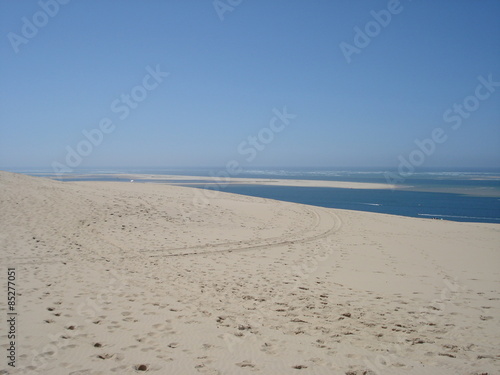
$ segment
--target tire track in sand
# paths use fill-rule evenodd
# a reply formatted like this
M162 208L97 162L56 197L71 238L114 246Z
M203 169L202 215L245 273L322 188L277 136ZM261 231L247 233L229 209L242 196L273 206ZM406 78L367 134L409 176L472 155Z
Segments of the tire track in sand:
M146 256L149 253L174 251L179 250L184 251L181 253L176 253L156 255L149 255L149 257L171 257L195 255L203 255L215 253L232 252L237 252L255 250L270 247L275 247L293 244L303 244L325 238L337 232L341 228L342 223L338 215L331 210L317 207L306 207L305 204L302 208L315 216L315 221L312 227L300 232L301 235L310 233L319 229L323 230L319 233L311 236L300 236L297 238L287 239L283 236L267 238L262 240L238 242L232 241L214 245L209 244L198 246L179 248L152 250L138 250ZM328 226L328 218L333 221L333 225ZM321 228L323 224L327 224L327 229ZM203 251L208 248L212 250Z

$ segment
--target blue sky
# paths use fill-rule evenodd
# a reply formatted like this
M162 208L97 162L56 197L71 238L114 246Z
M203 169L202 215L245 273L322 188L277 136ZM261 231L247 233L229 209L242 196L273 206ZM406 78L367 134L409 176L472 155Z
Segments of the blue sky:
M494 0L472 1L370 1L229 0L211 1L151 1L44 0L40 1L2 1L0 8L1 45L0 142L0 167L50 167L56 162L66 167L69 149L78 154L75 167L120 167L223 166L233 160L245 166L397 167L402 158L409 161L412 152L422 152L421 167L500 167L500 87L490 82L500 82L500 2ZM425 155L414 141L431 138L435 129L443 129L446 140L429 146ZM290 118L271 129L270 122L285 108ZM154 69L170 74L157 80L145 77ZM82 132L101 131L92 146ZM133 90L138 101L125 102L122 95L131 95ZM102 120L109 121L107 134L98 129ZM357 50L346 57L340 45ZM467 107L460 111L453 104ZM124 105L130 109L125 117Z

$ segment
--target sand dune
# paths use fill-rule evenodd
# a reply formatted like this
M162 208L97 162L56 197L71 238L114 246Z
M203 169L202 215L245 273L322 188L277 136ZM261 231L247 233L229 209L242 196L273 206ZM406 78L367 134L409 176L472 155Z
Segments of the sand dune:
M500 295L500 226L495 224L456 223L322 208L223 193L218 193L203 204L194 203L195 189L168 185L109 182L59 182L0 171L0 239L2 272L0 345L6 353L6 267L16 267L18 326L16 369L9 367L4 357L0 363L0 373L17 374L212 374L337 374L341 375L382 374L498 374L500 370Z

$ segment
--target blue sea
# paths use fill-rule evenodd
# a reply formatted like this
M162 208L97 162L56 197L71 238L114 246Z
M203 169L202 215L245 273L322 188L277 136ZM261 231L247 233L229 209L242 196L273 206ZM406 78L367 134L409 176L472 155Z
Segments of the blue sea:
M117 173L192 176L201 176L196 180L186 180L181 178L169 181L196 188L216 189L221 191L324 207L373 212L404 216L467 222L500 223L500 170L449 170L445 171L433 170L420 171L404 178L403 183L397 185L397 189L358 189L274 186L230 184L208 182L202 177L225 176L225 170L218 168L200 168L196 169L176 168L165 169L157 168L139 168L135 169L83 169L71 174L67 174L58 179L65 181L70 180L129 181ZM247 169L232 177L247 178L292 179L387 183L384 170L366 169L347 169L305 168L301 169L281 168ZM16 172L56 178L49 173L39 170L16 171ZM145 178L134 182L165 182L160 180L149 180Z
M373 212L413 217L441 219L447 220L469 222L500 223L500 198L470 196L458 194L391 190L375 190L331 188L294 187L280 186L246 185L228 185L218 189L222 191L239 194L332 208ZM204 187L211 188L211 184Z

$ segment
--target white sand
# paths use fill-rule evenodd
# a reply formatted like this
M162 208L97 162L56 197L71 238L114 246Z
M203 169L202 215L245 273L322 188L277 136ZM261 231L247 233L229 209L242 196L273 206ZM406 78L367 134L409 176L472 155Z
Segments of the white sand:
M329 209L220 193L203 205L193 204L196 189L166 185L105 182L60 182L0 172L0 237L2 274L0 347L4 353L0 362L0 374L124 374L145 373L135 368L143 364L150 374L431 374L500 374L500 248L500 225L491 224L458 223ZM6 267L16 267L18 300L17 369L7 367Z
M154 180L172 184L177 184L188 185L193 184L200 185L200 179L208 183L223 186L230 184L240 184L280 186L309 187L323 187L338 188L361 189L395 189L396 185L385 183L353 182L338 181L316 180L277 179L253 178L221 177L199 176L171 175L139 174L94 174L86 175L72 174L69 179L86 177L90 176L95 177L112 177L131 180ZM181 180L184 182L176 182Z

